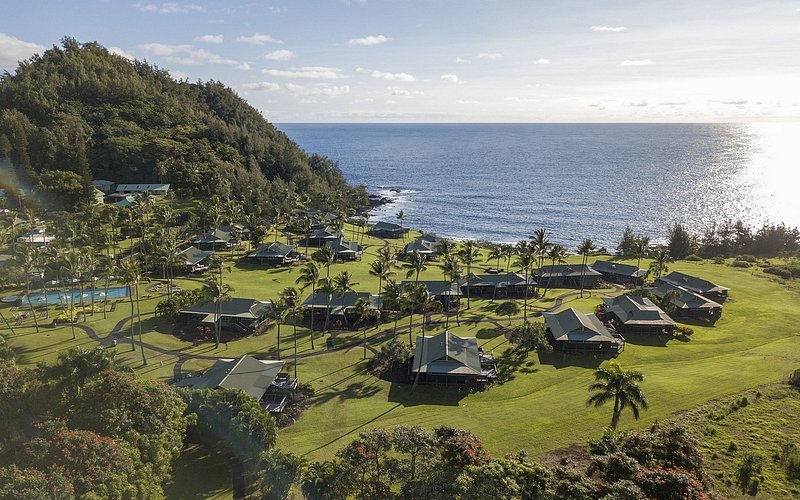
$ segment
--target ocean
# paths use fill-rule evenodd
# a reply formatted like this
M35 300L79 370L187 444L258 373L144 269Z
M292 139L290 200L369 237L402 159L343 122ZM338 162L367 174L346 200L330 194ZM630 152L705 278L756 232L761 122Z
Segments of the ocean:
M800 124L767 123L763 124L282 124L277 126L309 153L319 153L335 159L348 181L366 186L369 192L393 198L394 202L375 211L372 220L397 221L395 216L401 208L407 216L405 225L451 238L514 242L528 237L539 227L551 233L551 241L562 243L572 251L583 238L592 238L598 246L615 247L625 226L650 236L653 241L664 240L668 226L677 221L698 234L715 221L740 219L755 227L765 222L780 222L800 227L800 203L798 161L800 157Z

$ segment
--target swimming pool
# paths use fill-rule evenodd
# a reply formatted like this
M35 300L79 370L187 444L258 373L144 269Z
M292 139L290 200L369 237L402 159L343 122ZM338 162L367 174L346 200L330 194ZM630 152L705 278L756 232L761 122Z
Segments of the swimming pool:
M63 291L54 291L45 293L32 293L29 298L22 297L18 297L24 304L28 304L28 300L35 305L43 304L46 302L49 304L54 304L72 301L79 302L81 297L79 288L66 291L66 295ZM107 296L105 287L96 287L94 291L94 299L99 300L125 298L130 296L130 290L128 286L120 286L116 287L109 287ZM84 301L92 301L92 289L88 287L83 290L83 297Z

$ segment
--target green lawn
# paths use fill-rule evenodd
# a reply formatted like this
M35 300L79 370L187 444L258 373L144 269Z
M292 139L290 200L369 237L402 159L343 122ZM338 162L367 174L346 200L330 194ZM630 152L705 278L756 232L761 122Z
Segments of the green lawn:
M610 419L610 409L587 409L584 403L593 370L605 360L571 355L550 355L541 360L534 354L527 359L510 359L499 365L507 381L478 394L420 386L413 393L408 386L381 381L366 373L360 345L344 351L324 352L324 339L317 339L316 349L312 352L308 330L298 328L298 352L302 355L320 353L300 359L297 370L301 381L311 383L317 392L312 404L297 423L279 432L279 446L312 459L326 459L365 428L415 423L429 428L443 424L469 429L481 436L494 456L521 449L537 454L597 436ZM785 377L788 372L800 365L800 349L796 348L800 335L800 295L756 271L717 264L680 262L669 265L673 269L695 274L731 288L731 299L726 303L723 318L713 327L696 327L690 342L631 337L618 360L627 368L642 370L648 378L643 386L652 406L637 423L627 414L623 416L621 428L638 427L709 401ZM275 327L264 334L235 341L217 351L213 344L184 342L171 335L171 326L144 315L144 341L156 349L146 349L149 365L143 366L139 350L133 351L123 337L118 341L119 356L143 377L170 380L178 362L181 373L209 367L217 357L233 357L245 353L274 358L278 353ZM73 341L70 327L44 328L36 335L29 319L8 341L17 351L19 365L52 361L62 350L78 345L96 345L83 330L76 329L79 338ZM235 287L234 296L266 300L275 298L284 287L293 286L300 269L263 270L231 262L224 279ZM453 334L477 337L484 349L503 359L508 346L498 326L506 327L508 321L493 314L493 305L487 300L473 300L470 309L462 312L460 326L450 325ZM378 280L368 274L368 267L385 241L365 237L367 251L362 262L333 265L331 275L347 270L353 274L359 290L378 291ZM545 300L531 301L531 311L552 306L554 297L565 296L563 306L590 312L603 296L617 293L610 290L596 290L582 299L569 290L551 290ZM85 323L108 345L112 328L129 314L129 303L121 302L105 321L99 313ZM370 343L375 349L391 335L392 322L367 332L374 337ZM291 358L292 327L283 325L280 355ZM442 279L438 264L433 262L420 279ZM142 312L151 312L159 299L155 297L142 301ZM359 339L360 334L339 334L336 345ZM200 280L179 280L180 287L199 287ZM407 319L400 321L400 335L407 340ZM431 334L443 330L443 323L431 326ZM497 264L493 262L476 265L475 271ZM402 270L394 278L405 279Z

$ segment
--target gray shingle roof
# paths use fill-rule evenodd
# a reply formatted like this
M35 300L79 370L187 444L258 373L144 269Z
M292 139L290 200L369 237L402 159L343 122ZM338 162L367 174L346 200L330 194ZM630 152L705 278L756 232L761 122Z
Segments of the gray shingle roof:
M580 277L582 274L581 268L586 268L582 275L586 277L596 276L600 276L602 275L590 266L581 264L563 264L554 266L550 265L544 266L538 270L540 277L544 279L548 278L552 274L553 277Z
M482 371L476 338L461 338L446 331L440 334L417 339L412 371L431 374L437 373L444 374L466 374L481 375Z
M257 249L248 253L247 257L256 258L284 258L294 251L295 251L296 247L292 245L289 245L278 242L274 242L269 244L263 245Z
M185 264L191 266L197 264L202 261L211 256L214 255L214 252L201 250L194 246L191 246L178 253L179 258L183 260Z
M331 315L342 314L344 310L353 307L359 299L368 299L374 309L381 309L383 300L381 296L373 295L368 292L346 292L343 296L336 293L332 294L330 303L331 309ZM304 307L309 308L324 309L328 307L328 294L318 292L309 295L303 303Z
M382 231L396 231L405 230L405 228L398 224L381 221L373 225L373 230Z
M574 308L570 308L557 313L543 313L543 317L555 340L559 341L576 342L606 342L615 339L608 330L594 314L586 314L578 312Z
M459 286L455 283L444 281L419 281L418 284L423 285L431 296L440 296L444 295L455 296L461 296L462 294ZM414 281L403 281L400 285L414 284Z
M119 184L117 187L116 192L135 192L139 193L150 192L165 193L170 189L170 184L149 184L145 183L143 184Z
M478 275L473 273L464 277L462 281L462 286L476 287L485 286L525 286L525 276L518 273L484 274ZM536 283L532 276L528 276L528 286L536 285Z
M591 268L598 272L611 274L628 277L638 278L646 276L647 270L638 268L637 266L610 261L606 261L596 260L591 266Z
M648 290L661 299L663 299L665 295L671 291L679 293L671 302L678 308L683 309L710 309L721 308L722 305L707 298L691 291L683 287L674 285L666 282L660 282Z
M236 359L225 359L219 360L201 376L187 378L180 381L175 385L182 387L187 387L195 389L215 389L219 388L232 389L239 389L256 400L260 400L280 372L284 365L284 361L270 360L259 360L249 355L244 355Z
M253 299L239 298L232 298L228 300L221 302L221 316L255 319L261 317L268 311L271 306L269 302L264 302ZM201 315L216 314L216 307L213 301L207 300L203 300L192 305L181 311L180 313Z
M726 287L720 286L706 280L679 272L673 271L667 275L658 278L656 282L664 282L685 288L690 291L696 293L705 294L717 292L726 292L730 289Z
M230 242L231 238L231 233L229 228L220 226L214 229L195 238L195 243L226 243Z
M335 240L326 242L325 246L332 248L335 254L355 254L361 251L361 247L357 242L344 239L345 238L341 235Z
M615 314L623 324L630 325L655 325L676 326L676 324L667 314L646 297L624 295L616 298L603 298L607 312Z

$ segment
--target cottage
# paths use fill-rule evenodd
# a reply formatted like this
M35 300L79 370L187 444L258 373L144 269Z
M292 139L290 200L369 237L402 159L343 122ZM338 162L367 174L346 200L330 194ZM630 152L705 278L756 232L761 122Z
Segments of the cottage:
M506 298L524 298L526 293L526 287L529 298L534 298L536 282L530 275L527 279L527 287L525 276L515 273L491 274L483 274L479 275L471 273L462 280L460 285L463 296L489 298L493 299Z
M615 356L624 349L624 338L620 335L614 335L608 329L594 314L586 314L578 312L573 307L557 313L543 313L547 329L548 338L556 351L577 353L608 354Z
M194 273L201 272L208 270L211 259L214 255L214 251L205 251L193 246L191 246L182 250L178 254L178 266L182 267L185 271Z
M92 191L92 198L95 205L103 205L104 203L105 196L106 196L104 192L93 186Z
M45 246L55 240L55 236L48 234L45 227L33 227L28 233L24 234L17 238L17 242L27 244L33 246Z
M445 311L450 312L458 311L460 304L461 290L457 283L445 281L420 281L416 283L425 287L429 297L431 297L443 304ZM416 284L412 281L403 281L400 285Z
M676 318L690 320L697 320L712 324L721 318L723 306L704 296L693 292L683 287L674 285L663 281L658 283L653 287L647 289L652 293L661 301L663 307L667 308L664 303L666 297L671 297L669 302L674 311L670 312Z
M617 331L626 334L634 333L655 334L672 334L677 328L677 324L662 310L646 297L624 295L616 298L604 298L604 319L614 325Z
M610 282L626 285L632 285L636 286L643 285L648 273L647 270L638 268L637 266L610 261L603 261L597 260L590 267L600 273L603 279Z
M279 266L290 265L299 261L301 256L296 250L296 246L292 245L287 245L276 241L267 245L263 245L257 249L248 253L245 257L246 260L251 262L269 266Z
M355 307L360 298L367 301L371 310L377 313L382 309L383 298L377 295L373 295L368 292L347 292L343 295L336 293L330 295L318 292L308 296L303 304L304 317L309 320L313 314L315 327L323 328L325 318L329 314L331 325L335 328L341 328L353 324L359 319L355 313Z
M227 249L234 246L230 229L228 227L220 226L195 238L193 242L199 249L204 250L211 250L211 251Z
M320 227L334 223L338 218L336 215L329 212L318 210L308 209L310 210L302 210L297 214L301 217L306 217L310 219L313 226Z
M722 304L727 300L728 296L729 288L717 285L709 281L679 272L673 271L667 275L657 278L655 284L666 283L683 288L689 291L703 296L717 303Z
M286 362L278 360L260 360L246 354L236 359L221 359L216 361L214 365L201 375L187 377L175 383L176 387L183 387L193 389L226 389L239 390L260 403L261 408L272 413L280 413L291 400L297 387L297 379L289 379L289 374L281 371Z
M536 271L536 278L539 284L548 288L581 288L581 280L583 280L583 288L596 288L599 278L603 275L588 265L579 264L561 265L556 265L544 266Z
M371 228L370 233L374 236L380 238L390 238L395 239L404 237L408 233L408 229L401 226L402 225L386 222L378 222Z
M107 194L113 192L114 182L107 180L100 179L96 179L91 181L91 183L94 187Z
M476 338L472 337L461 338L446 331L438 335L418 337L411 365L412 376L416 378L418 373L420 383L452 385L481 384L493 381L496 377L496 367L493 356L484 354L477 344Z
M245 298L232 298L220 303L220 311L221 330L236 335L243 335L261 332L266 328L271 308L271 303ZM179 312L179 322L188 327L210 333L213 332L217 312L215 302L208 300L203 300Z
M429 259L435 258L438 252L436 247L441 238L431 235L422 235L416 239L416 240L405 245L402 254L405 255L409 255L416 252L424 256Z
M323 247L326 243L335 241L343 236L341 231L337 231L329 226L324 226L312 230L306 238L306 245L312 247Z
M122 194L143 194L145 193L153 195L167 195L171 184L118 184L115 192Z
M335 240L326 242L324 246L331 248L333 252L335 260L340 261L352 261L361 260L362 254L362 247L356 242L347 240L341 235Z
M125 195L121 197L113 197L115 198L108 197L112 200L118 200L111 203L114 207L122 208L128 208L135 203L135 197L131 195Z

